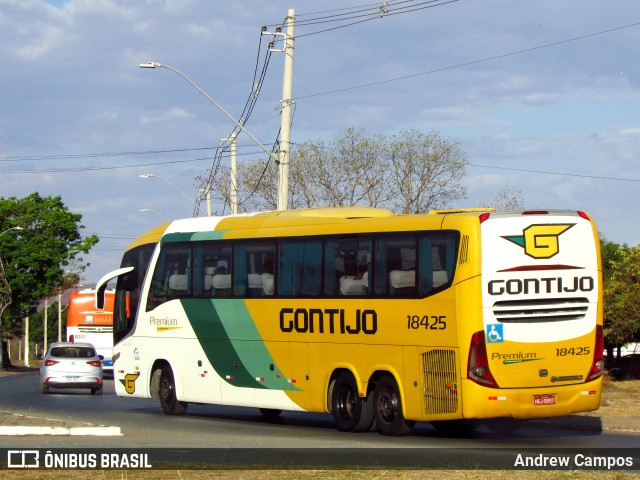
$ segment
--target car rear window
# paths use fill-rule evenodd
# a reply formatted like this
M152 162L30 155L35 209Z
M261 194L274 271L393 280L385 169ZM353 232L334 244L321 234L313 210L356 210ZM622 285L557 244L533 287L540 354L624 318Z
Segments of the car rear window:
M95 349L88 347L54 347L51 351L51 356L59 358L91 358L95 356Z

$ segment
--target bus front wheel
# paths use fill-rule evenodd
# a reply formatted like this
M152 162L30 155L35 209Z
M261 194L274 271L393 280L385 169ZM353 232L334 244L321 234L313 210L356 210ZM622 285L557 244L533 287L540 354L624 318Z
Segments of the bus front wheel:
M360 397L356 381L350 372L342 372L337 377L332 388L331 399L332 412L336 426L339 431L353 432L364 432L370 430L373 423L373 413L371 403L369 399Z
M415 422L405 420L402 410L402 403L398 385L394 378L388 375L384 375L377 382L373 395L374 416L379 433L391 436L406 435L410 433Z
M187 408L188 403L179 401L176 396L176 391L174 378L172 370L170 366L166 363L162 368L159 386L159 396L162 409L165 414L172 415L180 415L185 413Z

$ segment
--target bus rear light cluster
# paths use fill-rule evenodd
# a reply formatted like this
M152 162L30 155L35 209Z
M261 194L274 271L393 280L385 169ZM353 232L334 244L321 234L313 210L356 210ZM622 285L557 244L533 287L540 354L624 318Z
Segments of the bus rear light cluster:
M603 327L600 325L596 325L596 337L595 342L593 363L588 376L587 377L587 381L592 381L602 376L605 368L604 361L604 344Z
M469 352L467 373L467 378L480 385L492 388L499 388L489 368L484 331L477 331L472 337Z

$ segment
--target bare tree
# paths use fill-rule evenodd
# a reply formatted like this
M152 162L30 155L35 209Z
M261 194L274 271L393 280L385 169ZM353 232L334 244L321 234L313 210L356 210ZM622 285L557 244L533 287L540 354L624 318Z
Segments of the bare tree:
M348 129L333 142L318 140L297 144L292 151L289 182L289 207L296 208L327 206L349 206L362 205L387 208L404 213L415 213L446 206L450 201L465 197L465 188L460 184L468 163L457 143L447 142L434 132L426 135L414 130L391 137L381 135L367 137L362 130ZM278 171L275 162L242 162L238 167L238 193L241 211L277 209L277 193ZM218 174L213 176L211 189L224 205L229 201L229 169L219 167Z
M524 208L524 199L522 191L517 188L511 186L507 186L498 192L492 200L488 202L484 202L478 206L487 207L492 207L499 211L505 211L520 210Z
M390 169L389 190L394 193L391 203L392 209L404 213L422 213L430 209L446 207L452 200L466 197L466 188L461 184L468 162L457 143L447 142L435 133L426 134L413 130L392 137L388 150L388 162Z

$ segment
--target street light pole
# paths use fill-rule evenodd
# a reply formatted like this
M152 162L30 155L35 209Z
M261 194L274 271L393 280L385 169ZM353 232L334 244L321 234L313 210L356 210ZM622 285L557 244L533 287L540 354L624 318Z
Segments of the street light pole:
M179 75L191 85L219 110L231 120L238 128L249 136L269 157L276 165L280 165L280 158L267 148L250 132L237 120L233 117L222 107L187 76L177 69L157 62L149 61L149 62L140 64L139 68L150 68L154 69L161 68L165 68ZM236 135L234 135L233 141L235 142ZM234 207L233 202L232 203L232 212ZM235 178L232 178L232 182L234 182ZM286 197L289 193L284 193ZM279 186L279 192L282 190ZM278 203L280 206L280 199ZM234 146L232 143L232 149Z
M183 192L174 185L173 183L166 179L160 176L153 174L149 173L145 173L138 176L141 178L157 178L163 181L169 185L191 203L196 209L197 210L198 209L198 205L192 200Z
M154 213L156 214L166 221L169 221L165 216L154 210L146 208L142 209L140 209L139 212L150 213Z
M236 143L237 133L234 132L228 137L221 139L222 142L228 142L230 149L230 174L231 178L230 187L230 201L231 213L235 215L238 211L237 184L237 150ZM210 195L207 200L210 201Z
M174 68L157 62L149 61L149 62L140 64L139 68L150 68L154 69L159 68L165 68L179 75L195 88L199 92L211 103L230 119L238 127L245 133L265 152L276 161L278 160L272 152L270 151L252 134L237 120L233 117L222 107L188 77L180 71Z

